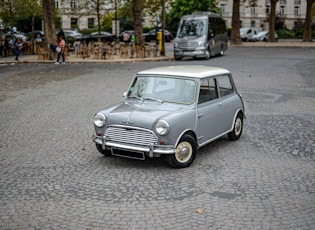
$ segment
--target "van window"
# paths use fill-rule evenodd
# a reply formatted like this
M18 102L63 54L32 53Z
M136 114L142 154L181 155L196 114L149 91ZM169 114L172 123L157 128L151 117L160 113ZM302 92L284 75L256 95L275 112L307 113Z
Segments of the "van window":
M226 31L225 23L223 19L219 18L210 17L209 20L209 27L212 31L214 34L215 35L220 34L224 34Z
M178 35L178 37L191 36L201 36L206 35L206 20L204 19L186 19L188 20L183 20L179 28Z

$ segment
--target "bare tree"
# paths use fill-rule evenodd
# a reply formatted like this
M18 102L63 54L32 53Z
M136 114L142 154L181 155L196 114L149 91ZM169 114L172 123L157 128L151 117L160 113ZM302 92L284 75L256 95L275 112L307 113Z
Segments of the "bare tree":
M54 4L55 4L54 0L42 0L43 17L44 25L44 31L45 35L44 46L47 51L48 49L47 43L48 44L55 44L57 43L56 30L55 25L54 8ZM51 55L49 55L49 59L51 60L53 59L52 54L51 52L47 52Z
M307 2L306 16L305 20L304 27L303 41L308 42L312 41L312 33L311 29L312 17L312 5L314 4L315 0L306 0Z
M242 41L240 35L240 14L239 10L240 6L240 0L234 0L233 5L232 25L231 36L230 44L234 45L238 45L242 44Z
M275 27L276 11L276 5L278 1L279 0L270 0L271 6L271 8L269 18L269 34L268 41L271 42L276 42L275 33Z

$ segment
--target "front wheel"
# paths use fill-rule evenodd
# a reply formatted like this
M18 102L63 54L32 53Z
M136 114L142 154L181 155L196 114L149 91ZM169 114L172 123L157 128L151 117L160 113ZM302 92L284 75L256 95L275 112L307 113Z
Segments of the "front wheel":
M208 49L207 48L205 55L206 55L205 58L207 60L209 60L211 56L210 50Z
M243 127L243 115L240 113L238 113L234 122L234 126L232 131L229 133L228 134L229 139L234 141L239 139L242 133Z
M166 155L166 160L169 165L174 168L182 168L189 167L193 162L195 158L196 154L196 143L193 137L187 134L185 134L180 140L175 150L175 153L170 155Z
M96 147L99 152L105 156L112 156L111 151L107 149L103 150L101 145L97 144L96 143Z

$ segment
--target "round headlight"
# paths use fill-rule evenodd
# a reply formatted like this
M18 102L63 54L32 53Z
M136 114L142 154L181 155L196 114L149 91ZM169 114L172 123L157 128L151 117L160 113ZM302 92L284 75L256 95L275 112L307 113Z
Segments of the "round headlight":
M97 113L94 118L94 122L95 126L99 127L103 127L105 125L106 119L105 115L104 115L101 113Z
M160 135L166 135L169 131L169 125L167 121L163 120L160 120L156 123L155 128L156 132Z

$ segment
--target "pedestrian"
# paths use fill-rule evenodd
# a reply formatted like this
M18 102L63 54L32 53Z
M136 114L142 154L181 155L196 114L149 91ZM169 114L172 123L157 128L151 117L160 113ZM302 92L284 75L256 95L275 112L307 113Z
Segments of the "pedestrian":
M17 37L13 36L12 37L9 43L10 43L11 49L13 54L14 54L16 58L14 59L17 61L19 61L19 57L21 52L22 47L22 43L20 38L15 38Z
M4 34L1 38L0 45L0 54L2 57L4 52L4 57L7 57L7 51L9 48L9 42L7 40L5 35Z
M60 29L60 30L57 35L58 40L60 36L61 37L62 35L63 39L65 39L65 35L63 29Z
M42 39L40 34L37 34L37 37L35 39L36 42L42 42Z
M57 62L56 60L55 64L59 64L60 56L62 56L62 64L66 64L65 61L64 50L65 52L65 41L62 35L58 37L58 45L56 49L57 53L58 51Z
M129 31L125 31L125 33L123 35L123 41L126 45L127 44L130 42L130 36L128 32Z

